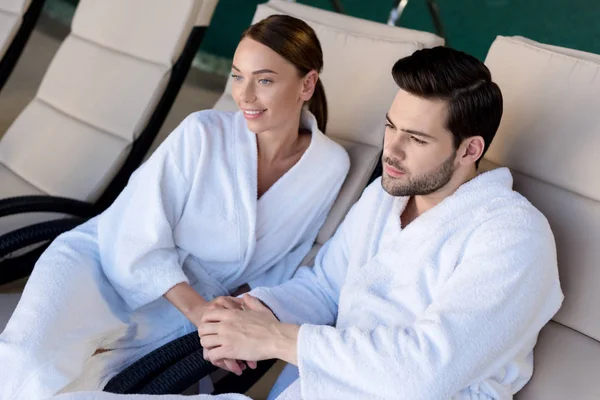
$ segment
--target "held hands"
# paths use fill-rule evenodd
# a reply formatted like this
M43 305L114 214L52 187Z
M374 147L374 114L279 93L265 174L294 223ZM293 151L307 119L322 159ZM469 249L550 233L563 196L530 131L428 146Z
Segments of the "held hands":
M258 299L250 295L244 295L243 299L234 299L241 302L241 307L214 307L203 314L198 330L206 359L217 365L215 361L231 359L247 360L251 362L277 357L275 346L282 334L279 328L282 325L268 308L261 303Z
M243 300L233 297L224 297L218 297L207 303L202 304L195 307L188 316L191 322L199 328L202 326L202 320L204 315L219 310L242 310L243 304ZM204 358L212 362L216 366L234 373L239 376L246 368L246 364L242 361L238 361L234 359L227 358L223 359L213 359L213 361L207 358L207 349L204 347ZM256 368L256 362L249 361L248 366L253 369ZM200 330L198 330L199 334L200 336Z

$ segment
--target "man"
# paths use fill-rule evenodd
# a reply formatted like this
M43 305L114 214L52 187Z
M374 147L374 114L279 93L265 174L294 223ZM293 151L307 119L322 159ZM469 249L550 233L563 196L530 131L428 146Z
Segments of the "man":
M559 283L554 238L545 217L512 188L512 176L505 167L477 175L477 166L495 134L502 115L502 95L487 69L479 60L459 51L440 47L418 51L396 63L391 74L400 88L386 117L382 178L370 184L332 238L321 249L312 268L301 267L292 280L274 288L257 288L243 298L243 310L216 308L205 314L199 333L208 358L219 366L232 359L253 361L277 357L299 368L288 368L271 397L293 381L277 399L405 399L409 400L468 399L509 399L527 383L533 373L532 351L540 330L559 309L563 298ZM242 395L223 395L232 399Z

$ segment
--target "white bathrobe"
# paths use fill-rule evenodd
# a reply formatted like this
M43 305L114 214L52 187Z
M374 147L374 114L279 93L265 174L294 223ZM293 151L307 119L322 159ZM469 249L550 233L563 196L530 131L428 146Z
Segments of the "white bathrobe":
M242 114L210 110L191 114L133 175L128 185L112 206L99 216L56 239L37 263L17 308L0 338L0 400L47 398L71 383L66 389L99 389L118 371L148 352L177 337L194 330L194 326L161 295L180 282L188 282L207 299L228 294L244 283L254 286L278 284L290 278L311 247L348 172L349 159L344 149L319 131L314 116L307 111L303 112L301 125L312 132L310 145L299 161L257 201L257 136L248 130ZM91 357L98 348L113 350Z
M512 190L512 178L508 169L503 168L482 174L462 186L452 195L402 229L400 218L408 198L395 198L384 192L379 179L368 188L335 235L319 253L314 268L302 268L291 281L272 289L258 289L253 293L269 305L282 321L301 324L298 346L300 380L283 392L288 398L319 399L405 399L409 400L468 399L509 399L531 378L533 366L533 348L540 330L558 310L563 298L559 282L554 238L545 217L520 195Z
M531 378L533 365L532 351L539 332L560 307L563 297L559 283L553 235L544 216L512 189L512 178L508 169L503 168L482 174L462 186L452 195L402 229L400 218L408 198L395 198L385 193L378 179L368 188L333 237L320 251L313 268L302 267L291 280L275 288L257 288L252 293L264 301L283 322L301 324L298 342L299 378L283 391L277 400L395 399L408 400L509 399ZM121 398L107 393L81 393L59 399L105 400ZM219 399L242 399L237 395L220 395ZM150 399L146 396L134 396L133 400ZM195 399L211 399L202 394Z

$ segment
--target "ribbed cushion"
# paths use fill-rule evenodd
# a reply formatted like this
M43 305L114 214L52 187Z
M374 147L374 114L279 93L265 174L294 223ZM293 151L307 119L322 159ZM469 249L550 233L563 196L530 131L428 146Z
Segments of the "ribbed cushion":
M598 369L600 357L600 343L566 327L551 321L541 332L536 348L534 359L534 374L529 384L515 396L515 400L597 400L600 396L600 379L598 379Z
M0 10L5 12L19 15L23 15L27 10L32 0L0 0Z
M0 0L0 59L3 57L7 49L11 43L22 22L22 16L27 10L32 0Z
M526 174L594 199L600 200L600 176L597 172L596 158L600 152L600 56L589 55L586 59L549 50L549 47L535 47L532 41L522 41L518 38L499 38L493 43L485 63L492 69L493 77L500 85L505 99L505 113L499 135L503 140L494 141L486 157L495 163L508 165ZM597 57L596 63L590 60Z
M370 145L358 142L336 138L333 139L343 146L349 155L351 164L350 170L333 207L328 216L317 237L316 243L322 245L334 234L336 229L352 206L358 199L366 186L374 168L380 160L381 153L381 149Z
M35 99L27 106L6 132L0 143L0 161L28 183L48 194L94 201L114 176L128 153L134 140L142 133L163 94L170 77L172 65L179 57L183 47L200 15L212 15L216 2L212 0L175 0L167 2L160 0L80 0L73 20L71 34L65 39L46 72ZM0 197L14 194L16 190L1 188Z
M424 47L433 47L444 44L443 39L431 33L398 27L358 18L335 12L308 7L298 3L281 0L271 0L266 6L271 9L280 13L288 14L304 20L330 27L346 34L354 34L384 41L396 41L417 42L423 44ZM255 20L259 12L261 12L259 7Z
M32 185L48 194L75 198L81 200L92 200L97 194L98 187L103 185L105 178L112 176L117 162L130 144L121 138L74 118L38 99L34 99L19 116L2 139L0 150L0 161ZM43 121L43 135L39 135L40 121ZM5 198L4 192L8 190L3 187L1 194ZM14 189L9 190L14 195Z
M600 56L537 43L528 39L497 37L485 61L503 93L505 110L498 133L485 157L482 167L487 170L501 164L513 170L515 189L524 195L548 218L556 240L561 284L565 297L563 305L551 324L545 328L534 351L535 363L533 379L517 397L524 400L551 399L592 399L600 395L600 383L589 374L600 369L600 267L600 178L595 160L600 151Z
M22 17L16 14L6 12L0 9L0 58L2 58L10 45L22 21Z
M65 112L70 116L131 142L140 134L163 92L170 74L170 67L142 61L129 55L117 52L71 35L64 42L51 63L37 94L37 98ZM26 118L36 118L30 115Z
M169 66L176 61L195 23L200 6L204 1L192 0L101 0L87 0L80 1L72 22L72 34L105 47L155 63Z
M30 195L41 195L45 193L32 185L24 179L19 176L7 167L0 163L0 181L7 197ZM15 229L22 227L25 223L30 224L35 223L52 218L55 214L41 213L34 213L25 215L20 214L2 217L2 222L0 225L0 236Z

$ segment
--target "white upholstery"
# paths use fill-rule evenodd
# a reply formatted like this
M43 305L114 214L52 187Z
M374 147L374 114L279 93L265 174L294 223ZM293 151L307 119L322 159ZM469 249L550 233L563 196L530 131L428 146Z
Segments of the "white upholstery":
M8 13L12 13L21 15L25 13L29 6L32 0L0 0L0 10Z
M343 144L350 156L352 167L344 186L317 239L317 244L323 244L333 233L347 212L362 192L380 156L383 140L385 115L397 91L397 87L391 75L392 66L398 59L409 55L419 49L443 44L443 40L433 34L385 25L282 0L272 0L267 3L259 5L253 19L253 23L273 14L286 14L302 19L314 29L321 43L324 56L324 66L321 77L327 95L329 116L326 135ZM214 108L232 111L236 107L231 97L231 78L225 92Z
M485 61L503 93L505 108L499 131L486 156L487 162L481 166L488 169L500 164L509 167L514 171L515 187L547 216L556 238L561 282L565 297L562 308L551 323L542 331L535 352L534 378L516 398L529 400L590 399L600 395L600 380L596 379L600 365L600 267L600 176L595 162L600 150L600 56L536 43L522 38L497 37Z
M203 1L189 0L170 0L166 2L162 0L93 0L89 1L80 1L72 23L72 33L79 38L93 42L99 45L130 56L162 65L168 68L174 63L180 54L194 24ZM111 25L111 29L106 28Z
M0 198L6 198L20 193L16 183L4 183L21 181L45 194L94 201L110 181L128 154L134 141L143 130L165 90L173 65L179 57L196 23L207 23L218 0L101 0L81 0L74 15L71 32L62 44L50 65L35 97L8 129L0 141L0 163L3 175L14 174L13 178L3 177L0 187ZM9 229L4 219L0 219L0 235Z
M12 41L22 22L23 15L27 10L32 0L0 0L0 59L2 58Z

